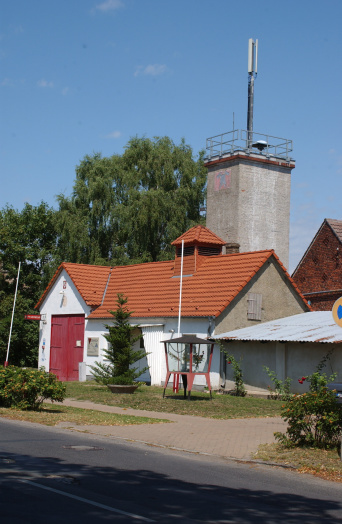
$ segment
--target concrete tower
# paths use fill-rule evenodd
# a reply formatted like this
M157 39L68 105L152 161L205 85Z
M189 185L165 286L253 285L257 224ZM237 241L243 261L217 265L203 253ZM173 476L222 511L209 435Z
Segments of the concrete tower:
M257 73L257 56L258 42L250 39L248 59L248 101L247 130L235 130L207 139L207 156L205 162L208 172L207 197L207 213L206 226L221 238L227 242L226 252L274 249L283 264L288 268L289 256L290 183L291 179L291 171L295 166L295 162L289 155L292 150L293 141L253 132L254 79Z
M207 206L206 226L221 238L227 242L227 251L254 251L273 248L283 264L288 268L289 254L289 231L291 170L295 167L295 163L288 155L292 148L292 142L282 139L253 133L253 145L248 148L248 131L235 131L207 140L208 154L205 163L208 169Z

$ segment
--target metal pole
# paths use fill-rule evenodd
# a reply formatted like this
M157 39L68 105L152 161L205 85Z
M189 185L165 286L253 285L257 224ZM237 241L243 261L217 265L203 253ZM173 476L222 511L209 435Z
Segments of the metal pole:
M182 285L183 271L183 267L184 247L184 240L182 240L181 262L181 266L180 285L180 289L179 306L178 325L178 338L180 335L180 329L181 316L181 312L182 292Z
M254 78L253 73L249 73L248 78L248 106L247 119L248 141L248 149L250 149L252 145L253 137L253 119L254 97Z
M249 150L252 146L253 140L253 117L254 95L254 78L257 74L258 50L258 40L249 39L248 48L248 99L247 122L247 146Z
M20 261L19 263L17 277L15 293L13 307L12 311L12 315L10 329L8 344L6 356L6 359L4 363L4 367L7 367L8 365L8 361L9 353L11 338L13 323L15 307L17 295L18 286L21 263Z

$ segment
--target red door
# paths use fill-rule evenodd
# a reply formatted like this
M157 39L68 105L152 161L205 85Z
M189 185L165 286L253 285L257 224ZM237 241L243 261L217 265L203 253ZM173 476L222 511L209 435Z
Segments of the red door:
M84 325L84 315L52 315L50 355L50 371L56 375L59 380L64 381L73 381L79 379L79 362L83 361Z

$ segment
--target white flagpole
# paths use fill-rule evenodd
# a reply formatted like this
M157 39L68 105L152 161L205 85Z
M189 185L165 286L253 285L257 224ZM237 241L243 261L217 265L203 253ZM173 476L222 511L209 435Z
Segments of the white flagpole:
M11 338L13 323L15 307L17 295L18 286L21 263L20 261L19 263L17 277L15 293L14 301L13 306L11 322L10 329L8 344L6 358L4 365L4 367L7 367L8 365L8 361L9 353Z
M183 271L183 267L184 247L184 240L182 240L181 262L181 267L180 284L180 288L179 307L178 326L178 338L180 335L180 331L181 313L182 293L182 287Z

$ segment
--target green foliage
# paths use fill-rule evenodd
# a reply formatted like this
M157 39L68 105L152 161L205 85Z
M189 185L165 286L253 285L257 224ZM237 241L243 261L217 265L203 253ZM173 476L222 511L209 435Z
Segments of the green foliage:
M9 356L9 361L12 365L23 366L37 367L37 362L39 338L39 322L33 321L26 321L23 316L27 313L37 313L33 308L33 302L30 298L23 296L21 290L17 297L12 332ZM12 294L7 294L3 291L0 291L0 354L1 364L5 361L7 350L10 327L14 296L14 290Z
M288 377L283 381L277 378L276 373L266 366L263 366L263 368L269 377L273 384L273 388L268 386L270 393L270 398L275 399L287 401L293 396L290 392L290 387L292 380Z
M171 242L192 226L205 221L200 212L205 200L206 172L203 161L203 151L195 160L191 148L183 140L177 146L167 137L150 139L134 137L129 141L123 154L102 158L100 154L85 156L76 169L76 177L71 197L58 195L59 210L55 211L42 201L37 207L26 203L21 212L8 205L0 211L0 362L5 360L13 303L18 265L20 260L21 266L18 294L9 359L11 364L36 366L38 355L38 323L24 321L23 314L35 312L34 307L60 263L64 261L91 264L114 265L172 259L174 255Z
M55 211L42 201L37 207L26 203L22 211L18 211L9 206L0 211L0 262L4 272L0 286L6 291L11 291L15 286L19 260L21 263L20 288L24 296L36 300L40 295L41 289L45 287L50 279L52 271L50 267L54 254L56 240L55 217Z
M117 206L121 203L120 197L121 191L121 182L120 157L115 155L110 158L102 158L99 153L92 156L86 156L76 168L76 179L74 184L72 196L68 198L61 194L56 197L60 207L56 217L58 233L57 250L59 259L78 263L107 264L111 258L112 244L119 241L117 228L114 218Z
M333 347L321 360L317 366L315 372L310 375L301 377L298 383L303 384L305 380L310 383L309 392L301 395L295 395L283 406L281 415L284 420L288 422L288 428L286 434L278 433L274 434L282 444L299 446L308 445L315 447L327 447L332 445L336 445L341 435L342 425L342 406L336 402L336 392L332 391L327 388L327 384L333 382L336 377L336 373L329 376L322 372L334 349Z
M295 395L283 406L281 415L284 420L288 422L288 428L286 434L278 433L274 435L282 444L299 446L308 445L314 447L325 447L337 444L341 435L342 423L342 410L341 405L336 402L335 393L323 387L319 391L306 393L299 395Z
M134 350L134 344L143 337L142 335L134 336L133 333L139 326L130 325L129 320L132 314L127 307L127 298L122 294L118 293L117 298L117 309L111 312L114 318L114 325L104 325L109 332L105 337L109 343L109 348L102 351L109 364L95 361L95 366L91 366L92 371L96 382L103 384L109 384L126 385L131 384L149 368L147 367L140 370L136 367L131 367L137 362L147 355L144 349Z
M39 324L25 321L24 313L35 313L34 307L51 277L55 267L53 262L56 238L55 221L55 211L42 201L36 208L26 203L21 213L9 206L0 211L0 353L0 359L4 361L6 355L19 261L21 261L21 268L9 359L12 364L33 366L37 366Z
M45 399L49 399L55 401L62 402L65 397L65 386L57 380L56 376L51 373L47 373L43 369L39 370L20 368L13 366L9 366L0 370L0 406L13 408L37 410Z
M227 363L233 367L233 373L235 384L234 393L236 396L245 397L247 392L244 385L242 369L241 368L240 362L236 360L234 356L226 351L221 341L220 344L220 350L225 356Z
M119 265L133 263L173 259L174 253L170 243L192 226L204 221L199 210L205 201L206 171L203 161L203 152L194 160L192 148L183 141L177 146L167 137L150 139L134 137L129 141L122 156L114 155L109 158L102 158L100 154L85 157L76 169L76 179L71 197L58 196L59 208L57 219L59 235L58 240L58 257L71 262Z
M333 383L337 376L337 373L334 373L329 376L326 375L326 373L322 373L318 371L317 371L309 375L298 380L302 384L305 380L310 384L309 388L311 392L316 392L320 391L326 387L329 383Z
M330 358L335 348L331 348L328 352L321 360L317 366L315 372L310 375L299 378L298 381L302 385L306 380L310 384L309 388L311 392L317 392L326 387L328 383L333 383L337 377L337 373L332 373L329 377L324 373L322 371L326 365L327 361L331 359Z

